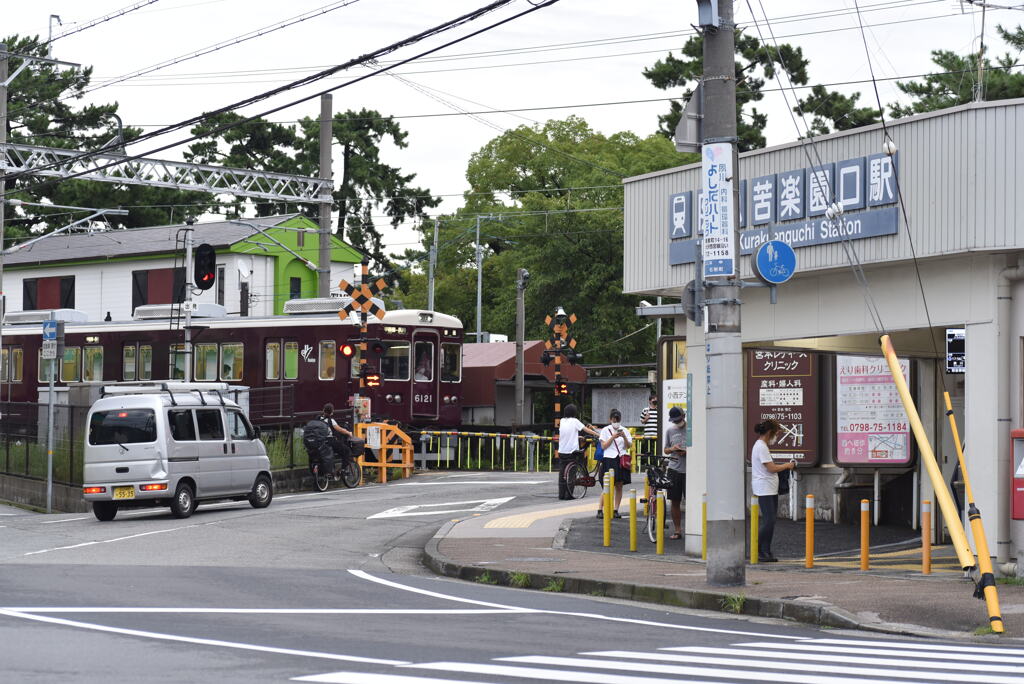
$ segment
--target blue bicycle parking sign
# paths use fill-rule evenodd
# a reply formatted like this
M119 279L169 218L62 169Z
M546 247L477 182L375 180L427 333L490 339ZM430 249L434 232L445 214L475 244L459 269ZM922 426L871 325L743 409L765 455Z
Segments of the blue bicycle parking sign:
M752 256L752 268L754 275L764 282L770 285L779 285L788 281L795 274L797 263L795 251L786 242L779 240L770 240L759 246Z

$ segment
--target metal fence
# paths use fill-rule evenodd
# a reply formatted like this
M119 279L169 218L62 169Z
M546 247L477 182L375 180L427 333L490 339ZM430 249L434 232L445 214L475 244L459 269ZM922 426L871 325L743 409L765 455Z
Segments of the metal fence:
M47 475L47 431L48 405L30 402L0 402L0 473L45 480ZM56 483L74 486L82 485L82 457L84 425L89 406L61 405L54 405L53 478Z

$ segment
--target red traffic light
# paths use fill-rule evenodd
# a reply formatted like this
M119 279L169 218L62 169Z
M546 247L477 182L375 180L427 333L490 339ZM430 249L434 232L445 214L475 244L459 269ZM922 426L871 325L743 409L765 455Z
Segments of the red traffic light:
M196 248L193 262L195 285L199 290L209 290L213 285L216 278L216 253L213 247L209 244L203 243Z
M344 344L340 346L339 351L343 357L349 358L353 356L354 352L354 347L350 344Z

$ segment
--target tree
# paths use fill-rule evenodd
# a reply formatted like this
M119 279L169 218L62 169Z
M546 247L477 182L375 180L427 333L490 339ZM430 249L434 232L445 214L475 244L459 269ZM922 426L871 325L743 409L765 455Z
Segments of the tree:
M493 139L471 157L466 173L470 184L465 207L454 215L441 217L435 308L459 317L470 330L475 319L475 223L480 215L483 250L483 326L486 331L515 334L515 270L524 266L532 274L526 294L527 337L544 340L550 334L543 319L559 305L580 318L571 329L588 362L633 362L653 359L654 331L652 326L633 336L623 337L648 325L634 314L640 298L622 295L623 243L621 178L696 160L696 155L679 155L669 141L657 134L643 139L629 132L604 135L594 131L580 118L572 117L532 127L518 127ZM402 297L407 306L424 306L426 290L422 272L423 249L404 255L409 274L401 278ZM424 247L431 242L433 225L424 226Z
M10 143L80 150L96 149L112 139L118 132L116 117L118 104L76 106L90 82L93 69L61 69L51 65L36 64L20 73L9 88L7 132ZM6 196L26 201L98 208L131 207L130 215L110 218L110 223L121 228L170 223L175 215L180 219L201 214L215 200L205 193L184 193L167 189L76 180L67 181L34 177L24 177L16 180L6 179ZM62 210L50 210L22 205L16 212L8 211L5 218L6 237L14 239L24 237L31 230L50 231L83 216ZM22 37L15 35L4 38L9 52L46 57L46 44L38 37ZM122 132L128 143L142 133L140 129L129 127ZM13 68L21 61L11 58Z
M857 103L860 97L859 91L847 96L834 91L828 91L823 85L815 85L808 96L798 101L798 105L794 110L812 118L809 132L814 135L822 135L837 131L848 130L880 121L881 111L868 107L858 107Z
M763 88L766 80L774 78L778 68L784 69L794 84L802 85L808 83L807 68L808 62L803 56L801 48L782 43L776 49L761 43L758 39L737 30L735 39L736 53L740 58L736 63L735 71L737 83L737 110L739 149L744 151L763 147L766 143L763 131L767 123L767 116L752 106L746 111L747 106L764 98ZM687 40L681 51L681 58L671 53L643 71L643 75L656 87L663 90L685 89L685 97L689 98L703 74L703 36L697 35ZM677 101L672 101L668 113L659 116L659 133L671 139L682 113L682 105Z

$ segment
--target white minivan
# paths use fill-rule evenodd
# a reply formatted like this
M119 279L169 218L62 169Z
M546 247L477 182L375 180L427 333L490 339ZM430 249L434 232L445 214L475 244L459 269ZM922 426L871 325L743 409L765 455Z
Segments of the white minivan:
M216 499L248 500L254 508L264 508L272 502L273 486L265 445L241 408L227 397L225 383L160 382L104 386L102 397L93 404L88 414L84 454L83 494L100 521L112 521L119 508L169 506L176 518L190 517L200 501Z

